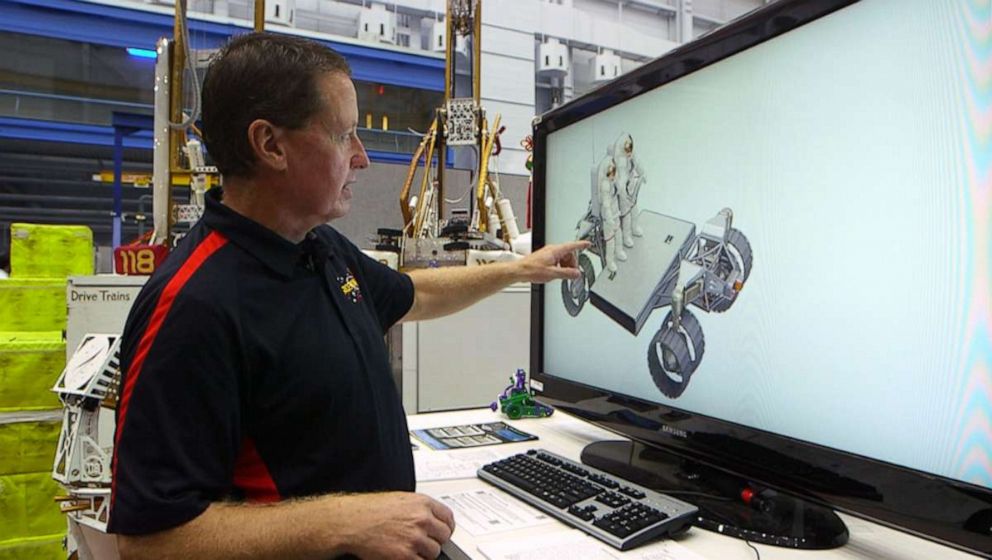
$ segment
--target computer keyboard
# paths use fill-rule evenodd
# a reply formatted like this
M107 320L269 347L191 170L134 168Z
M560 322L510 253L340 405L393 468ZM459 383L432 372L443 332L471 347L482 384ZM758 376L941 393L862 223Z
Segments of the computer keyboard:
M657 538L676 534L688 528L695 519L698 508L694 506L544 450L531 450L482 466L477 473L478 477L498 487L544 512L621 550L627 550Z

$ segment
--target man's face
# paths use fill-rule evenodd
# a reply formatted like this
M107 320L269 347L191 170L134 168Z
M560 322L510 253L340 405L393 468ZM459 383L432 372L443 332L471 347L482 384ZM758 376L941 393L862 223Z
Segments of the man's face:
M632 139L629 138L625 141L624 146L624 151L626 155L630 156L632 153L633 148L633 144Z
M287 153L289 186L287 191L288 201L298 216L312 218L314 226L342 217L349 212L352 194L351 187L356 181L356 170L366 168L369 164L368 156L357 134L358 117L357 96L351 80L344 73L332 72L318 77L317 86L323 98L323 106L302 129L287 132L289 148Z

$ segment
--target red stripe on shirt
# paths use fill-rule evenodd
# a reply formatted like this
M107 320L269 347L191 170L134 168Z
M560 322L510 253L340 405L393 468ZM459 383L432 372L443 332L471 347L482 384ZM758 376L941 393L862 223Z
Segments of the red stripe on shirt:
M150 319L142 336L126 376L126 380L118 402L119 411L116 428L115 447L119 444L125 421L130 399L142 370L142 366L177 296L190 278L211 255L227 243L227 239L215 230L202 240L191 255L167 284L160 295ZM115 452L112 465L112 504L116 488L116 477L118 453Z
M250 502L261 503L277 502L281 499L278 491L267 467L259 455L252 439L245 437L238 457L236 461L234 477L234 485L244 491L246 499Z

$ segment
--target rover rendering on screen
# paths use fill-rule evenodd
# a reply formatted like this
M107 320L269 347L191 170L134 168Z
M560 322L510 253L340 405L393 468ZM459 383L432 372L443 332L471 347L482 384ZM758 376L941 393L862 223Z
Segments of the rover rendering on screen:
M637 196L646 176L633 154L633 140L629 134L624 134L592 168L592 191L588 209L576 226L576 239L590 241L592 246L578 256L581 278L561 282L564 307L571 316L577 316L587 300L636 337L654 309L671 307L651 341L647 354L648 368L654 382L663 394L674 399L682 395L704 356L705 342L700 323L689 309L690 304L707 312L724 312L733 305L751 271L753 256L749 242L741 232L733 227L733 212L728 207L721 210L697 231L693 223L637 207ZM599 278L590 257L590 253L599 257Z

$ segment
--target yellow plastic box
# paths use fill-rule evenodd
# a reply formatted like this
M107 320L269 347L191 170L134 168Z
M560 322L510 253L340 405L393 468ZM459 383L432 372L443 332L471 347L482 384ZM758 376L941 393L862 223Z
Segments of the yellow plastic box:
M56 534L8 541L0 541L0 560L66 560L66 553L63 547L64 534Z
M20 539L64 534L66 529L66 521L54 498L66 492L52 479L50 469L43 472L0 476L0 521L0 543Z
M61 333L52 332L45 335L38 333L0 333L0 413L18 411L56 409L61 408L61 403L51 389L65 366L65 344L61 339Z
M66 287L68 282L63 279L8 279L0 279L0 332L14 332L61 331L66 328L67 316Z
M59 410L52 411L0 414L0 475L6 475L39 472L52 469L60 432L63 413Z
M12 278L30 278L53 277L64 279L73 275L92 275L94 271L94 250L92 230L88 226L74 225L49 225L18 223L12 223L11 227L10 244L10 274Z

